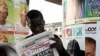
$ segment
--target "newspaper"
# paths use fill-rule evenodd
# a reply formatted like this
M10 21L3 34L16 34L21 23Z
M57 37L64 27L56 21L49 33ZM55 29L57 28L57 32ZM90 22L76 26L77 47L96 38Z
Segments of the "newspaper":
M79 45L81 51L80 52L82 51L85 52L84 54L80 55L81 56L83 55L88 56L99 56L100 54L100 21L96 21L98 22L91 22L83 24L78 24L70 25L64 28L64 36L66 39L66 47L65 45L66 49L70 50L72 46L70 45L72 44L70 44L73 39L76 40ZM75 42L74 41L74 46L75 46ZM72 49L73 51L75 47ZM76 53L75 51L74 53Z
M50 48L50 42L49 38L53 37L52 33L50 32L44 32L42 33L41 33L37 35L31 37L27 39L26 39L23 41L17 44L17 50L19 54L19 56L54 56L53 49Z

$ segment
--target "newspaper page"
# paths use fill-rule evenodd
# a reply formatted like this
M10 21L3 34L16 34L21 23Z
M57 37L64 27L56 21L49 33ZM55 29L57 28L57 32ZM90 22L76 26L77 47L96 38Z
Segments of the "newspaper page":
M50 48L50 42L49 38L53 37L52 33L50 32L44 32L42 33L41 33L37 35L31 37L27 39L26 39L23 41L17 44L17 50L19 54L19 56L54 56L53 50Z
M85 49L85 38L83 37L84 35L84 24L77 24L73 25L70 25L65 27L63 31L64 32L64 36L66 40L66 49L68 49L68 46L75 48L74 46L70 46L74 41L73 40L75 40L75 43L76 41L79 45L80 49L84 51ZM71 44L71 42L72 42L72 43Z
M64 36L66 39L66 43L67 49L66 47L68 53L69 52L72 56L73 53L77 54L80 53L80 56L84 55L87 56L99 56L100 55L99 51L100 53L100 22L98 21L96 22L90 22L82 24L80 24L70 25L64 28ZM74 52L76 47L75 46L76 46L79 44L80 50L80 52L76 53L78 52ZM72 52L69 50L74 50ZM77 45L75 43L75 42L78 43ZM72 46L73 45L74 43L74 46ZM78 50L77 48L76 50ZM72 48L74 49L71 49Z
M99 56L100 54L100 36L99 38L100 34L100 22L96 21L98 22L85 24L85 36L84 34L85 40L85 48L86 56L90 55L91 56Z

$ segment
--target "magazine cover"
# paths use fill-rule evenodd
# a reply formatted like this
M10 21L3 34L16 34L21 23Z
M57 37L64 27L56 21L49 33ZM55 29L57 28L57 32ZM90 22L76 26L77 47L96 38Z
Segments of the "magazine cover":
M28 12L28 8L27 1L25 0L13 0L14 6L14 13L15 25L17 27L26 27L26 13Z
M83 37L84 35L84 30L83 26L85 25L81 24L76 24L74 25L70 25L65 27L63 31L65 39L66 39L66 47L64 47L68 50L67 51L70 55L74 55L75 56L76 55L77 56L77 54L80 53L80 55L81 56L86 54L84 54L85 48L85 38ZM81 52L83 53L81 55L80 51ZM76 51L78 50L78 53ZM76 53L76 54L75 55L75 53Z
M26 0L13 0L14 8L13 7L14 11L15 27L15 41L16 43L22 41L28 34L29 36L29 29L26 23L26 14L28 10L28 5Z
M78 56L84 56L85 54L85 38L83 37L84 33L84 31L83 24L74 24L76 25L71 25L67 26L63 29L66 29L64 31L64 35L66 39L66 48L69 55Z
M12 0L0 0L0 25L11 26L15 25L14 24L14 20L12 10L13 12L13 8L14 6Z
M14 27L9 26L5 26L1 25L3 26L0 25L0 42L4 42L13 44L14 42L15 44L14 40L15 42L14 31Z
M76 47L75 49L76 44L79 48L80 47L81 52L82 50L82 54L83 52L85 56L99 56L100 55L99 51L100 53L100 47L99 49L100 45L100 36L99 38L100 34L100 22L98 21L94 21L96 22L89 22L82 24L78 24L66 26L64 29L64 36L66 39L67 48L66 48L69 54L73 54L74 53L74 55L78 55L76 54L78 53L74 52L73 51L75 51ZM74 50L72 51L70 50Z
M26 25L26 16L25 16L28 10L28 6L26 0L0 0L0 30L1 34L0 32L0 38L1 38L0 42L2 42L2 38L4 37L4 39L9 39L5 42L12 43L18 42L18 40L20 40L25 39L23 37L27 36L29 33L29 29ZM6 37L8 38L5 38Z
M53 51L54 50L50 48L50 42L49 38L53 37L52 33L50 32L44 32L37 35L33 36L32 37L25 40L17 44L17 48L18 50L19 56L54 56Z
M64 9L63 7L64 11L64 14L66 15L63 15L64 19L64 23L66 23L66 25L75 24L76 23L75 20L77 19L81 19L85 17L85 0L64 0L63 4L64 6L63 5Z
M14 20L12 11L13 11L14 6L12 0L0 0L0 42L12 43L10 44L14 43L15 39L14 34Z
M85 13L86 17L100 17L100 0L86 0L85 4L86 2L86 7L85 5L86 8L86 12L85 10L86 14Z
M100 53L100 47L99 49L100 45L100 36L99 38L100 34L99 35L100 31L100 28L99 30L100 26L100 22L98 22L92 23L94 22L86 24L85 25L85 52L86 50L85 54L86 56L90 55L91 56L99 56L100 55L99 51Z

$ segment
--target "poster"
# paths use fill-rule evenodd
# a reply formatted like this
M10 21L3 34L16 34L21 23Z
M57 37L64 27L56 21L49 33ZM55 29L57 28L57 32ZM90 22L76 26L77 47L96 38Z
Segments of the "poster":
M100 17L100 0L86 0L85 4L86 2L86 12L85 10L86 14L85 12L86 17Z
M13 0L14 6L14 15L15 23L15 27L26 27L26 16L25 16L28 11L28 6L26 0Z
M0 42L12 43L12 44L16 43L13 41L15 41L14 32L14 27L8 26L0 25Z
M85 40L85 55L88 56L88 55L93 56L98 56L95 54L99 52L97 51L95 50L97 50L96 46L97 48L97 43L98 35L97 37L98 33L98 30L97 32L98 28L97 25L98 27L97 22L93 22L95 23L89 23L85 24L85 36L84 34Z
M84 55L86 56L90 56L88 55L93 56L99 56L100 55L99 51L100 53L100 47L99 49L100 45L100 36L99 38L100 34L100 22L98 21L94 22L89 22L81 24L70 25L65 27L63 31L64 32L64 36L65 36L67 43L66 41L67 45L66 44L67 49L66 47L67 51L70 50L71 46L74 48L73 45L75 46L75 41L76 43L77 41L79 45L81 50L84 51ZM70 42L74 42L73 44ZM74 50L76 49L71 49Z
M4 42L6 41L2 41L2 38L8 40L5 42L10 43L12 44L18 41L15 40L22 40L22 37L24 37L28 35L29 33L29 29L26 25L26 18L25 17L27 16L25 16L28 10L28 6L26 0L0 0L0 39L1 37L0 42Z
M68 43L74 39L78 42L81 50L85 50L85 44L84 40L85 40L83 36L84 35L84 31L83 24L74 24L76 25L72 25L66 26L63 30L64 36L66 39L66 48L67 50Z
M0 3L0 42L3 42L10 43L14 44L15 39L14 34L14 20L12 11L13 11L14 6L12 0L7 1L9 0L1 0Z
M0 3L0 25L11 26L15 25L14 24L14 20L12 11L13 11L14 6L12 0L7 1L9 0L1 0Z
M70 25L65 27L63 31L65 39L66 39L66 49L69 55L78 56L79 55L80 56L84 56L85 54L85 44L84 31L84 27L83 29L84 25L85 24L76 24L74 25Z
M67 0L63 2L64 4L63 8L64 6L64 15L65 13L64 18L64 22L66 25L75 24L76 23L75 20L77 19L81 19L85 17L85 0Z
M32 37L25 40L17 44L17 46L18 52L20 56L54 56L53 51L54 50L50 48L50 42L49 38L51 38L53 36L51 32L44 32L37 35L33 36Z
M86 30L85 30L86 53L87 55L99 56L100 55L99 51L100 52L100 48L99 47L100 47L100 37L99 36L100 36L100 22L98 21L96 23L92 23L92 24L86 24L87 27L85 27ZM88 48L89 47L89 48ZM88 53L88 54L87 53Z
M14 12L15 26L15 40L16 38L15 42L17 43L21 41L28 35L29 35L29 29L26 23L26 13L28 12L28 8L27 1L25 0L13 0L14 6Z

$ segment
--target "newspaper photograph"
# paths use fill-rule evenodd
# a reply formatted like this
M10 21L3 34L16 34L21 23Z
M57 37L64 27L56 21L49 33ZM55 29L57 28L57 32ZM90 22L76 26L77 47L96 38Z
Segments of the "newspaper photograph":
M100 26L100 22L97 21L97 22L85 24L85 36L84 34L85 40L85 53L86 55L84 56L89 56L87 55L94 56L99 56L100 55L99 51L100 53L100 29L99 31Z
M100 22L99 21L95 22L90 22L82 24L80 24L70 25L65 27L63 33L64 31L64 36L66 39L67 48L66 48L69 54L70 53L72 56L74 52L76 54L73 56L77 55L76 56L78 56L77 54L79 53L80 55L79 56L83 56L81 55L88 56L99 56L100 55L99 51L100 53ZM81 49L78 51L79 47ZM78 53L75 51L76 50L79 52ZM69 51L72 50L74 51Z
M19 54L19 56L54 56L53 51L50 47L50 42L49 38L51 38L53 36L51 32L44 32L42 33L41 33L37 35L31 37L27 39L26 39L23 41L17 44L17 50Z

